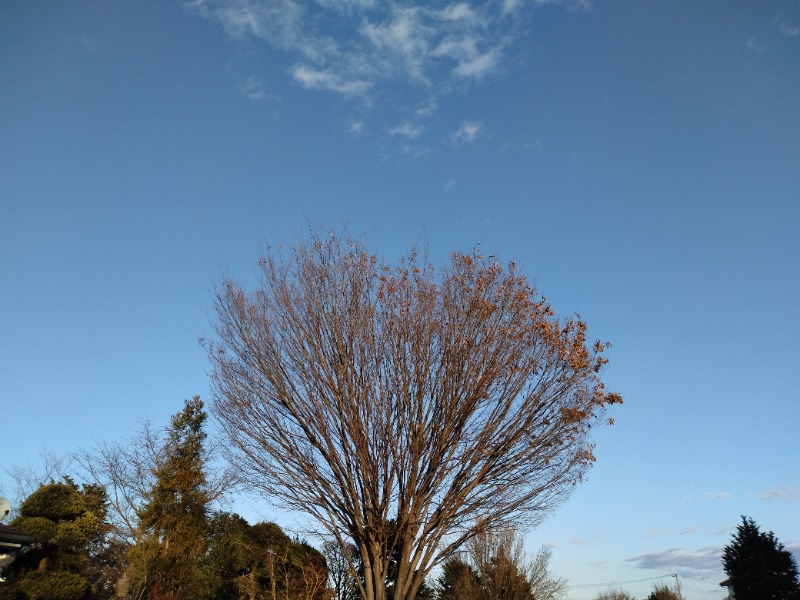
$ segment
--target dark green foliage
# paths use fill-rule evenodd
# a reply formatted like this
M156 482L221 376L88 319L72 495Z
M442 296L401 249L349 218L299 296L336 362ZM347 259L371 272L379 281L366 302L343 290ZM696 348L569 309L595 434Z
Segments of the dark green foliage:
M218 599L239 598L239 589L252 571L252 547L250 535L251 528L245 519L236 514L228 513L215 513L208 523L208 547L205 568L209 575L209 582L213 597Z
M121 586L129 596L151 600L173 600L289 598L322 599L327 577L324 558L317 551L303 542L293 541L275 523L262 523L252 526L235 513L209 513L211 498L206 479L205 422L207 417L201 400L197 397L185 403L184 410L174 416L164 449L164 459L156 472L156 481L139 516L144 537L129 551L127 568Z
M209 595L208 582L201 564L206 552L207 507L210 501L205 479L204 425L207 417L199 396L185 402L185 408L173 417L165 448L166 458L156 472L156 483L140 516L141 526L147 533L149 541L137 545L131 552L131 585L136 589L144 590L147 598L169 598L193 600Z
M215 513L209 522L208 535L208 549L205 567L210 584L211 596L217 600L247 598L266 598L322 600L325 596L327 573L325 559L318 551L303 541L292 540L275 523L261 523L251 526L242 518L237 515L228 513Z
M772 532L763 533L752 519L744 516L730 544L724 548L722 560L723 566L729 577L736 600L800 600L800 583L798 579L798 568L794 558L777 539Z
M423 581L420 586L415 595L415 600L434 600L436 597L436 593L434 589L425 581Z
M81 600L92 595L92 586L86 573L96 551L102 544L106 511L105 492L97 486L84 486L82 490L68 477L63 483L52 483L42 486L34 492L21 504L19 517L11 525L36 538L37 543L19 554L17 558L4 573L7 581L0 597L7 598L39 600Z
M23 531L27 534L34 537L41 543L48 543L55 538L57 534L58 524L50 519L45 517L38 517L20 516L12 522L12 525Z
M210 495L206 479L205 425L206 415L199 397L186 402L183 411L174 416L164 450L165 458L157 470L155 483L139 516L144 537L130 552L124 585L129 595L150 599L189 600L239 598L322 598L327 576L324 559L316 550L301 542L291 540L275 523L262 523L251 526L238 515L227 513L209 514Z
M443 566L441 574L437 582L437 596L439 600L470 600L480 598L480 587L478 575L471 566L458 557L450 558Z
M91 594L91 588L86 578L78 574L62 571L32 571L23 576L18 582L18 587L27 598L38 600L79 600L88 599Z
M87 508L83 495L72 485L66 483L46 485L41 487L32 494L25 500L20 508L20 514L25 516L42 517L55 521L71 520L84 513Z

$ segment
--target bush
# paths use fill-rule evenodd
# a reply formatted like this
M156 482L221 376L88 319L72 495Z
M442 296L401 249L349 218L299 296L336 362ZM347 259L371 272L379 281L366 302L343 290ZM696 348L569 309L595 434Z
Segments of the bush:
M85 512L87 508L82 495L75 487L61 483L42 486L25 500L20 508L21 516L38 517L44 517L54 521L74 519Z
M53 571L43 572L35 571L27 574L20 579L17 584L20 590L30 598L40 600L83 600L89 598L91 591L90 586L86 579L77 574L61 571Z
M58 526L55 522L43 516L31 517L22 516L12 521L11 525L24 533L33 537L40 543L46 544L51 543L57 534Z

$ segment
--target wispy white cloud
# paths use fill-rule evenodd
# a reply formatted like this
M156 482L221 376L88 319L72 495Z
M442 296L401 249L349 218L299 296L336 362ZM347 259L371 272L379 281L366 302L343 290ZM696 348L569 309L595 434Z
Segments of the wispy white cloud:
M301 4L292 0L271 0L264 2L253 0L231 0L227 1L197 0L191 4L207 17L212 17L221 22L227 32L234 37L242 37L250 35L263 39L282 49L291 49L297 46L303 35L303 24L306 11Z
M769 490L764 490L755 494L756 497L763 500L780 500L787 501L800 500L800 487L787 485Z
M441 19L449 21L475 21L477 17L477 14L469 4L465 2L457 2L449 5L439 12Z
M499 45L484 51L478 48L479 38L473 35L447 36L432 52L432 56L439 57L448 57L457 63L453 70L454 74L460 77L480 79L496 69L501 57L501 49Z
M420 125L415 125L409 122L405 122L388 130L389 134L393 137L399 137L407 139L414 139L419 137L424 132L424 127Z
M382 82L410 80L429 97L452 90L452 81L479 81L500 70L508 48L517 38L521 30L519 18L505 18L512 13L518 16L540 2L527 4L519 0L499 0L481 3L463 0L437 7L425 4L412 6L398 0L382 2L375 0L191 0L185 5L204 18L216 21L234 38L255 38L285 52L289 62L296 64L290 71L292 76L307 87L352 96L360 95Z
M327 70L318 70L302 64L293 66L292 73L293 78L306 88L311 89L326 90L340 93L347 96L363 95L372 85L370 82L359 80L347 80L343 79L333 71Z
M501 16L505 17L514 13L520 8L522 4L522 0L503 0L501 8Z
M435 32L423 21L424 12L420 7L411 8L405 7L394 9L391 18L387 21L379 23L364 21L361 28L362 35L372 43L374 50L387 53L380 62L384 65L398 64L401 69L390 69L394 71L404 71L411 79L426 82L425 69L426 58L429 52L429 41Z
M480 134L482 127L480 123L472 121L465 121L460 127L451 134L451 139L453 143L462 144L473 142Z
M268 97L273 98L277 98L273 95L268 95L264 88L263 82L257 76L250 76L245 82L240 85L239 90L243 95L252 100L262 100Z

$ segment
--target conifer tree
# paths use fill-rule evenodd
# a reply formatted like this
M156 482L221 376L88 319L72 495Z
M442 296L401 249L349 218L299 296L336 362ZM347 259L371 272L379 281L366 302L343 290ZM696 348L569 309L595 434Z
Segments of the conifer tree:
M447 560L444 564L436 586L438 600L480 600L482 594L478 576L473 567L459 557L455 556Z
M131 554L131 584L146 591L146 598L197 599L208 595L208 582L202 567L206 548L209 496L204 467L204 442L206 437L204 426L207 416L199 396L186 401L184 409L173 417L165 448L166 458L156 471L156 482L149 496L148 501L140 516L142 526L148 535L147 540L133 548Z
M723 566L729 578L736 600L800 600L800 586L797 563L791 553L785 549L772 532L763 533L752 519L744 516L730 544L725 547L722 558Z

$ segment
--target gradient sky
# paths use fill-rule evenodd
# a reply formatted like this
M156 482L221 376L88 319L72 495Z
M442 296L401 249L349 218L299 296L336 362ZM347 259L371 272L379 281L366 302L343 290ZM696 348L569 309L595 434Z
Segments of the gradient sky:
M0 480L10 495L7 468L36 461L43 449L63 454L98 440L122 440L146 414L164 425L191 395L208 396L208 364L197 338L211 334L212 289L225 271L250 281L265 243L293 242L312 224L347 225L374 250L392 258L418 240L426 240L435 263L474 247L517 261L562 316L580 312L594 337L613 342L604 379L626 402L610 413L617 424L597 433L597 466L561 509L527 537L529 545L552 544L554 570L569 579L571 599L591 599L612 581L643 598L657 576L678 572L688 599L722 598L720 555L743 513L800 551L800 360L798 356L800 277L800 5L796 2L513 0L416 3L398 0L88 0L0 2L0 413L3 445Z

